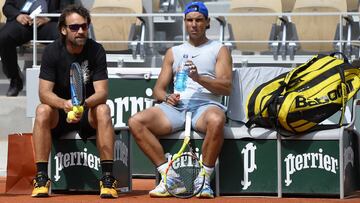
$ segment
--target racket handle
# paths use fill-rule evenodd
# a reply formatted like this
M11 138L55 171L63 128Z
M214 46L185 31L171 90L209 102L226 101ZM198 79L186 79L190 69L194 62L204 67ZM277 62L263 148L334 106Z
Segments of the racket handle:
M190 137L191 129L191 124L192 112L186 112L185 123L185 137Z
M183 143L179 151L175 154L174 155L172 159L173 160L174 160L181 156L183 152L184 152L186 147L188 144L190 140L190 137L189 136L185 136Z

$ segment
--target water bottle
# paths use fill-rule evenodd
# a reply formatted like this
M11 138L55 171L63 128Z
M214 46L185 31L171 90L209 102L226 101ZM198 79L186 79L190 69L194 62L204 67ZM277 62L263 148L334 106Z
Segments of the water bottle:
M186 88L186 82L188 78L188 67L186 66L186 62L188 59L188 55L184 54L183 57L180 67L180 68L176 74L174 88L176 91L181 92L185 90Z

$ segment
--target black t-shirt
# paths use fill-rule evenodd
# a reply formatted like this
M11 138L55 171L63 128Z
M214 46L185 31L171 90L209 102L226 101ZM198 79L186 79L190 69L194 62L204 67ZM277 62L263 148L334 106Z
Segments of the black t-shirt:
M69 79L71 63L78 62L81 66L83 70L84 74L84 78L86 86L86 98L90 96L95 92L93 84L94 81L103 80L108 79L106 57L105 51L103 47L98 43L91 39L88 39L81 53L76 55L73 55L68 52L65 45L60 38L59 38L45 48L42 59L39 78L50 81L55 83L53 91L56 95L64 99L71 99L70 88L70 79Z

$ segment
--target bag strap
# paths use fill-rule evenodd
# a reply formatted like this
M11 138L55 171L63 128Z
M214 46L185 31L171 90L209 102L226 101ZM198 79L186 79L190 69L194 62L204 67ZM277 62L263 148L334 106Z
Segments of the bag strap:
M287 74L284 79L284 83L285 83L287 87L289 83L293 77L297 76L299 72L301 72L305 70L318 60L321 58L325 57L326 55L319 54L310 59L309 61L304 64L297 67L296 67Z
M249 128L254 124L256 119L259 118L261 118L262 114L267 108L270 104L274 102L276 98L278 98L279 94L280 96L281 94L285 88L285 82L284 84L281 80L280 85L280 87L275 91L274 92L271 97L265 104L261 110L255 115L249 118L249 119L245 124L246 127Z
M309 67L315 62L320 59L326 57L327 55L320 54L313 57L313 58L306 63L300 66L295 68L289 72L286 76L284 80L285 84L288 84L291 80L291 79L297 75L298 75L298 73L303 71ZM344 63L349 63L349 61L347 57L344 53L340 52L333 52L328 56L335 57L335 55L341 55L344 61Z
M342 126L343 124L344 117L346 108L346 104L348 99L347 88L346 83L344 70L342 66L338 66L339 76L340 74L341 81L340 86L341 84L342 103L342 107L341 114L339 121L339 126ZM340 52L334 52L329 55L331 56L335 56L336 54L341 55L345 63L349 64L349 61L347 57L344 53Z
M345 63L349 63L349 61L346 55L342 52L338 52L340 51L336 52L332 52L331 54L328 55L334 57L336 56L334 55L341 55Z
M339 121L339 126L342 126L344 118L346 108L347 98L348 98L347 91L347 86L346 86L344 70L342 67L343 66L338 66L338 69L341 80L340 86L341 86L342 103L342 107L341 114Z

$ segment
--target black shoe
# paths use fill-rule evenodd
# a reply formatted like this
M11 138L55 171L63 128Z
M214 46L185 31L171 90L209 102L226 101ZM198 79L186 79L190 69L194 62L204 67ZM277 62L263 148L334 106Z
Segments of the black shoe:
M21 78L22 77L18 77L16 78L12 78L10 81L10 85L8 90L6 96L17 96L19 93L23 88L23 82Z

